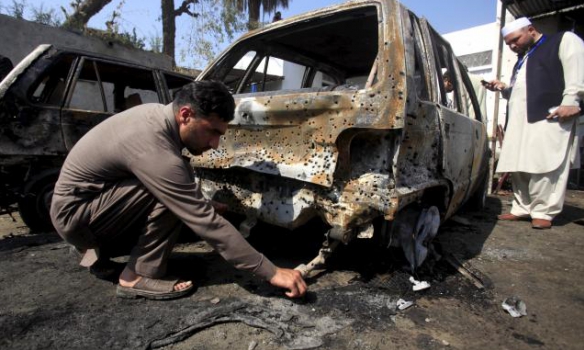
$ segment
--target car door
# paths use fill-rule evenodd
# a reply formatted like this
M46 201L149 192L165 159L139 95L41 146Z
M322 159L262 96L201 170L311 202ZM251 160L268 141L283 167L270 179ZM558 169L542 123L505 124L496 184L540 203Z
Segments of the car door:
M440 123L441 155L441 173L451 184L451 196L446 215L448 217L462 204L467 197L473 183L473 174L479 171L473 171L473 165L475 161L476 132L480 127L481 122L468 117L469 109L466 100L469 93L463 93L462 80L458 62L452 52L450 45L439 35L431 27L426 20L421 19L421 26L424 33L424 39L428 48L432 50L432 57L428 57L430 68L430 79L435 91L434 98L438 99L437 108ZM443 78L450 76L453 90L449 92Z
M158 103L164 101L160 91L157 86L153 71L146 68L133 66L129 64L111 61L95 57L83 56L79 60L70 82L67 92L67 97L61 111L61 125L66 149L70 150L79 139L89 130L107 118L114 114L144 103Z
M174 93L185 85L190 83L194 81L194 78L184 75L166 71L159 70L158 73L161 91L163 92L161 94L164 98L162 103L166 104L172 102L174 98Z
M476 190L483 190L487 188L484 182L489 180L487 178L488 174L489 160L486 119L486 116L483 111L486 111L486 106L481 107L480 103L477 96L476 84L473 84L470 75L462 63L458 62L459 73L458 80L458 84L461 94L461 100L467 109L467 114L472 122L472 142L473 158L470 183L467 192L465 200L472 196ZM479 83L479 89L484 89ZM485 186L484 189L478 187Z

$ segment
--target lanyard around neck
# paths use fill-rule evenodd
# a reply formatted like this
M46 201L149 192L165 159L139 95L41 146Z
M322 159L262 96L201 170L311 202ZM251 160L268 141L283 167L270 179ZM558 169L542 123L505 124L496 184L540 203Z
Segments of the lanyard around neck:
M515 69L515 73L517 73L521 68L525 61L531 53L541 45L546 40L546 36L542 34L542 36L531 48L518 62L516 65Z

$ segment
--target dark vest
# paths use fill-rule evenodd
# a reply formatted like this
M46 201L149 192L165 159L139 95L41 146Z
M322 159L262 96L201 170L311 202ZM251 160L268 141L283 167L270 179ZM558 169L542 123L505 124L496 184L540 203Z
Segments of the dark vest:
M530 55L527 62L526 82L527 86L527 118L529 123L532 123L543 120L549 113L549 108L558 106L561 104L565 87L564 74L563 68L559 56L559 47L564 33L560 32L549 37L538 47Z

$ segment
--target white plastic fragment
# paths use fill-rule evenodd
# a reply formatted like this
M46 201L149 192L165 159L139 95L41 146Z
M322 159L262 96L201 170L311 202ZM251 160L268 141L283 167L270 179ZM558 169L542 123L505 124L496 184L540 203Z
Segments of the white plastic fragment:
M409 279L409 280L413 285L413 291L419 291L424 290L430 288L431 285L428 282L424 281L417 281L412 275Z
M525 316L527 315L525 302L524 302L516 296L512 296L504 300L502 304L503 309L507 311L511 316L516 318L518 317Z
M403 299L399 299L396 304L398 309L400 310L404 310L410 307L414 304L412 301L406 301Z
M252 340L249 344L248 346L248 350L253 350L257 347L258 343L257 342Z

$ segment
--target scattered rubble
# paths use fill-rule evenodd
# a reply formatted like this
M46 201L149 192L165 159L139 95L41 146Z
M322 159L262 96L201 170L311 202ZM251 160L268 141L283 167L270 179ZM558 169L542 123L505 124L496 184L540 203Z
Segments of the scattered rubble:
M400 310L404 310L410 307L415 304L411 301L406 301L402 299L399 299L397 302L397 308Z
M202 330L217 324L229 322L241 322L252 327L265 329L273 334L277 340L289 349L310 349L318 347L323 344L322 336L339 331L352 323L350 319L339 317L332 318L328 316L318 317L312 316L302 307L285 300L274 300L256 297L245 301L232 300L224 303L224 305L213 308L203 307L196 308L186 317L186 321L181 328L171 332L160 338L152 340L148 345L147 349L155 349L180 342ZM257 346L257 342L252 341L247 349L252 349ZM282 317L287 315L292 317Z
M503 309L507 311L512 317L518 318L527 315L526 306L525 302L520 299L516 296L512 296L504 300L502 304Z
M430 288L431 284L425 281L420 281L416 280L412 275L409 279L409 280L413 285L412 289L414 290L412 291L419 291L424 290Z

